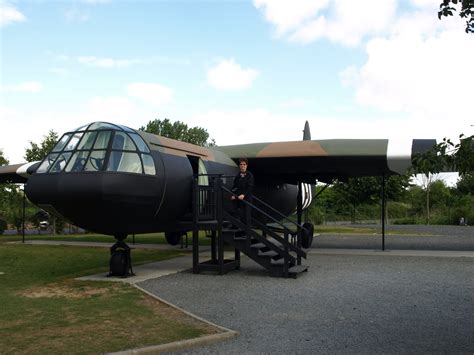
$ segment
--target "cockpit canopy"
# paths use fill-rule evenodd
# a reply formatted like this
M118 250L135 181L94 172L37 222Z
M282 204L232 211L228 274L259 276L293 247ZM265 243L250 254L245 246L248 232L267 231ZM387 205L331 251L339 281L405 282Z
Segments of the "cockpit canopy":
M42 162L35 173L56 173L63 172L67 173L88 171L90 172L105 171L155 175L156 171L154 162L147 145L140 135L128 127L102 122L95 122L64 134L50 153Z

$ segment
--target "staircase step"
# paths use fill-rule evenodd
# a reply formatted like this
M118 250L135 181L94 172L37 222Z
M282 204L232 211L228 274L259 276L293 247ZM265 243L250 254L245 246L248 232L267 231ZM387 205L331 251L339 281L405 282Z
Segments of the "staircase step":
M264 252L260 252L259 255L259 256L272 257L272 258L279 255L280 254L272 250L269 251Z
M281 258L276 260L272 259L271 262L271 264L274 265L282 265L280 266L284 265L284 258Z
M288 271L289 273L294 274L298 274L303 272L308 271L308 265L296 265L294 266L289 268Z
M251 247L253 249L260 249L265 247L267 246L263 243L254 243L256 244L252 244Z

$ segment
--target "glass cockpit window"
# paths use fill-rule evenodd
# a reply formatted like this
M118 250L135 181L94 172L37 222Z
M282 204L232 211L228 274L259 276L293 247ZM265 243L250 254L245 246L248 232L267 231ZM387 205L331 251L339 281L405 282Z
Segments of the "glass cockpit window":
M62 136L62 137L53 149L52 152L58 152L62 150L65 146L71 135L72 134L66 134Z
M145 174L150 175L155 175L156 173L155 166L153 160L153 159L150 155L146 154L141 154L145 173Z
M66 152L59 155L59 156L54 163L50 169L49 172L60 172L65 168L66 164L71 156L71 154L70 152Z
M108 146L109 141L111 133L111 131L102 131L98 133L98 136L94 146L94 149L106 149Z
M112 146L112 149L117 150L131 150L135 151L136 149L135 145L128 135L122 132L115 132L114 138Z
M139 155L136 153L116 151L111 152L111 153L107 169L109 171L114 171L136 173L142 173L142 167Z
M104 150L100 151L92 151L92 152L84 169L84 171L98 171L103 170L105 159L106 152L107 151Z
M135 133L131 133L130 135L133 140L141 152L149 153L150 152L146 144L142 138L137 134Z
M88 151L80 151L75 153L74 153L72 157L66 167L65 171L68 172L75 172L82 171L84 166L87 161L88 156L90 152Z
M88 130L102 130L107 129L118 130L118 126L109 123L103 122L95 122L88 127Z
M58 154L56 153L50 153L46 158L41 164L37 170L36 172L39 173L43 173L47 172L50 167L54 162L58 156Z
M69 151L74 150L76 146L83 134L84 133L75 133L71 138L66 145L64 149L65 151Z
M133 130L127 127L101 122L95 122L63 135L52 151L43 161L38 168L37 173L80 172L108 171L152 175L156 175L156 168L148 146L143 138Z
M97 137L97 132L88 132L86 133L85 133L82 139L77 147L78 150L89 149L91 149L94 142L96 135Z

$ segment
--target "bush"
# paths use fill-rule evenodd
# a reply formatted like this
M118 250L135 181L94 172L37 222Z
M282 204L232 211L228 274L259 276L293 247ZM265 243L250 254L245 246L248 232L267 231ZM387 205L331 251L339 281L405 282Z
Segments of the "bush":
M309 218L311 222L315 225L320 225L323 223L324 219L324 214L322 210L321 212L321 209L317 207L316 207L309 210Z
M392 221L392 224L399 225L408 225L417 224L418 222L416 218L414 217L407 217L403 218L399 218Z

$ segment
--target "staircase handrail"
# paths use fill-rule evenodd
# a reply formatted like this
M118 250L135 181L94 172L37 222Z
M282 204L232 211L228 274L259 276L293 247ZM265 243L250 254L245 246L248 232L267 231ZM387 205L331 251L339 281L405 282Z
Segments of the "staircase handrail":
M256 206L250 202L244 199L240 201L242 202L258 212L262 214L271 220L275 223L279 224L283 229L286 232L292 234L292 231L289 229L283 224L272 216L267 213ZM222 189L227 192L236 197L238 196L233 192L229 189L224 186L221 186Z
M266 207L270 209L274 212L276 213L285 220L296 226L298 229L298 226L302 230L309 231L302 225L300 225L296 222L292 220L276 209L262 200L258 198L255 196L252 197L252 198L262 204Z
M295 233L289 229L289 228L269 214L259 208L253 204L246 200L241 201L245 203L251 207L264 215L279 225L283 228L284 232L288 232L290 234ZM252 199L254 199L261 203L266 207L270 208L271 210L275 212L285 220L291 223L302 230L309 231L305 227L293 221L286 216L282 213L266 203L260 199L253 195L252 194ZM233 196L237 197L238 195L233 192L229 189L222 185L222 189L228 192Z

